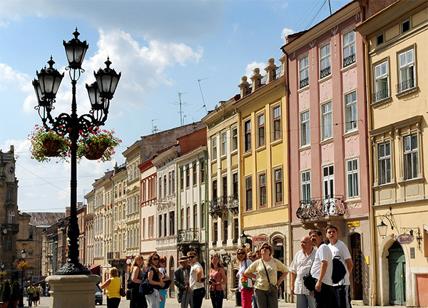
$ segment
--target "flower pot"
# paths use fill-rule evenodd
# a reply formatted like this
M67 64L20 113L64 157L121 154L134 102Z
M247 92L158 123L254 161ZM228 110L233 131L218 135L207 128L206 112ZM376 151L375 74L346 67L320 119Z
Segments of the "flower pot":
M62 147L63 143L61 140L51 139L45 139L43 142L43 154L47 157L56 157L61 155Z
M85 149L85 154L84 156L89 160L97 160L101 158L108 147L108 145L109 144L100 142L96 143L90 142L86 144Z

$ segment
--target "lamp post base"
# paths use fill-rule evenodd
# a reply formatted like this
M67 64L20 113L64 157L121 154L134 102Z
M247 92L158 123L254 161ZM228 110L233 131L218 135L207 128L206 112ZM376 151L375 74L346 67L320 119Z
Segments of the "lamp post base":
M90 272L86 267L79 263L75 263L67 262L57 271L56 275L88 275L91 273Z
M51 288L51 294L53 298L53 302L51 308L74 308L78 307L93 308L95 307L95 302L94 298L96 284L100 281L98 275L54 275L46 278L46 280L49 284Z

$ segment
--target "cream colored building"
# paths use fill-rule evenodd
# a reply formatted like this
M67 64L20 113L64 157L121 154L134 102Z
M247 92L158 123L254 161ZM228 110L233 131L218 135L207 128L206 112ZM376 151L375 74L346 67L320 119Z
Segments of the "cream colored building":
M372 222L372 233L373 241L371 263L373 274L371 295L378 305L428 306L428 185L427 181L428 167L428 151L424 150L428 144L428 115L427 111L428 91L428 63L427 59L428 41L428 1L416 0L414 1L397 1L374 15L356 29L366 36L367 66L366 76L369 102L369 128L371 148Z
M85 259L82 263L90 268L93 264L94 254L94 224L93 226L94 218L94 214L95 192L93 188L90 192L85 195L86 205L87 205L85 219L85 234L84 232L85 240L85 254L84 252Z

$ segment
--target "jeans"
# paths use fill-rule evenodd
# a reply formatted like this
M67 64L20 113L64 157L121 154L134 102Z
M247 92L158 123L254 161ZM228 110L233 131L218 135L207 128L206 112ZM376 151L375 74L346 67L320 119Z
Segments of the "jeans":
M335 295L337 304L339 308L352 308L351 304L350 291L350 285L342 285L340 286L334 286Z
M192 290L192 297L191 304L191 308L201 308L203 299L205 295L205 288L200 288Z
M120 303L121 298L107 298L107 308L118 308Z
M242 308L252 308L252 299L254 291L252 288L242 288L241 291L241 302Z
M150 308L159 308L160 306L160 297L159 292L156 288L155 290L154 288L153 293L145 295L146 300L147 302L147 306Z
M296 297L297 297L296 308L315 308L316 306L316 304L314 296L310 295L301 294L297 294Z
M256 300L258 308L278 308L278 292L272 292L256 289L255 290Z
M167 294L167 289L160 289L159 291L160 297L161 295L160 308L164 308L165 306Z
M320 292L315 291L316 308L338 308L337 302L336 301L335 294L333 286L325 285L327 284L322 283L321 289Z
M210 291L210 296L213 308L222 308L223 304L224 295L224 291L222 290L217 290L215 291Z

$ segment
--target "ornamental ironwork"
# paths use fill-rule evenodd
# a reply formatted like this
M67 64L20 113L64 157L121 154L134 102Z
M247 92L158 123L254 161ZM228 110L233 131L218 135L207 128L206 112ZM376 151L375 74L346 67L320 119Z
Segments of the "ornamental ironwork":
M230 196L229 195L228 200L227 207L230 212L234 215L238 214L239 210L239 201L238 196L234 195Z
M200 229L192 228L190 229L186 229L178 230L177 237L177 244L182 244L197 243L200 241L199 230Z
M216 217L221 216L225 213L226 213L228 209L227 204L228 206L228 198L225 196L215 199L210 201L210 208L209 212L212 217Z
M346 67L350 65L355 62L355 54L352 54L343 59L343 67Z
M331 217L337 216L339 217L345 215L347 208L342 196L335 196L330 198L317 199L303 200L300 201L300 205L296 212L296 216L300 219L305 221L308 220L316 221Z

